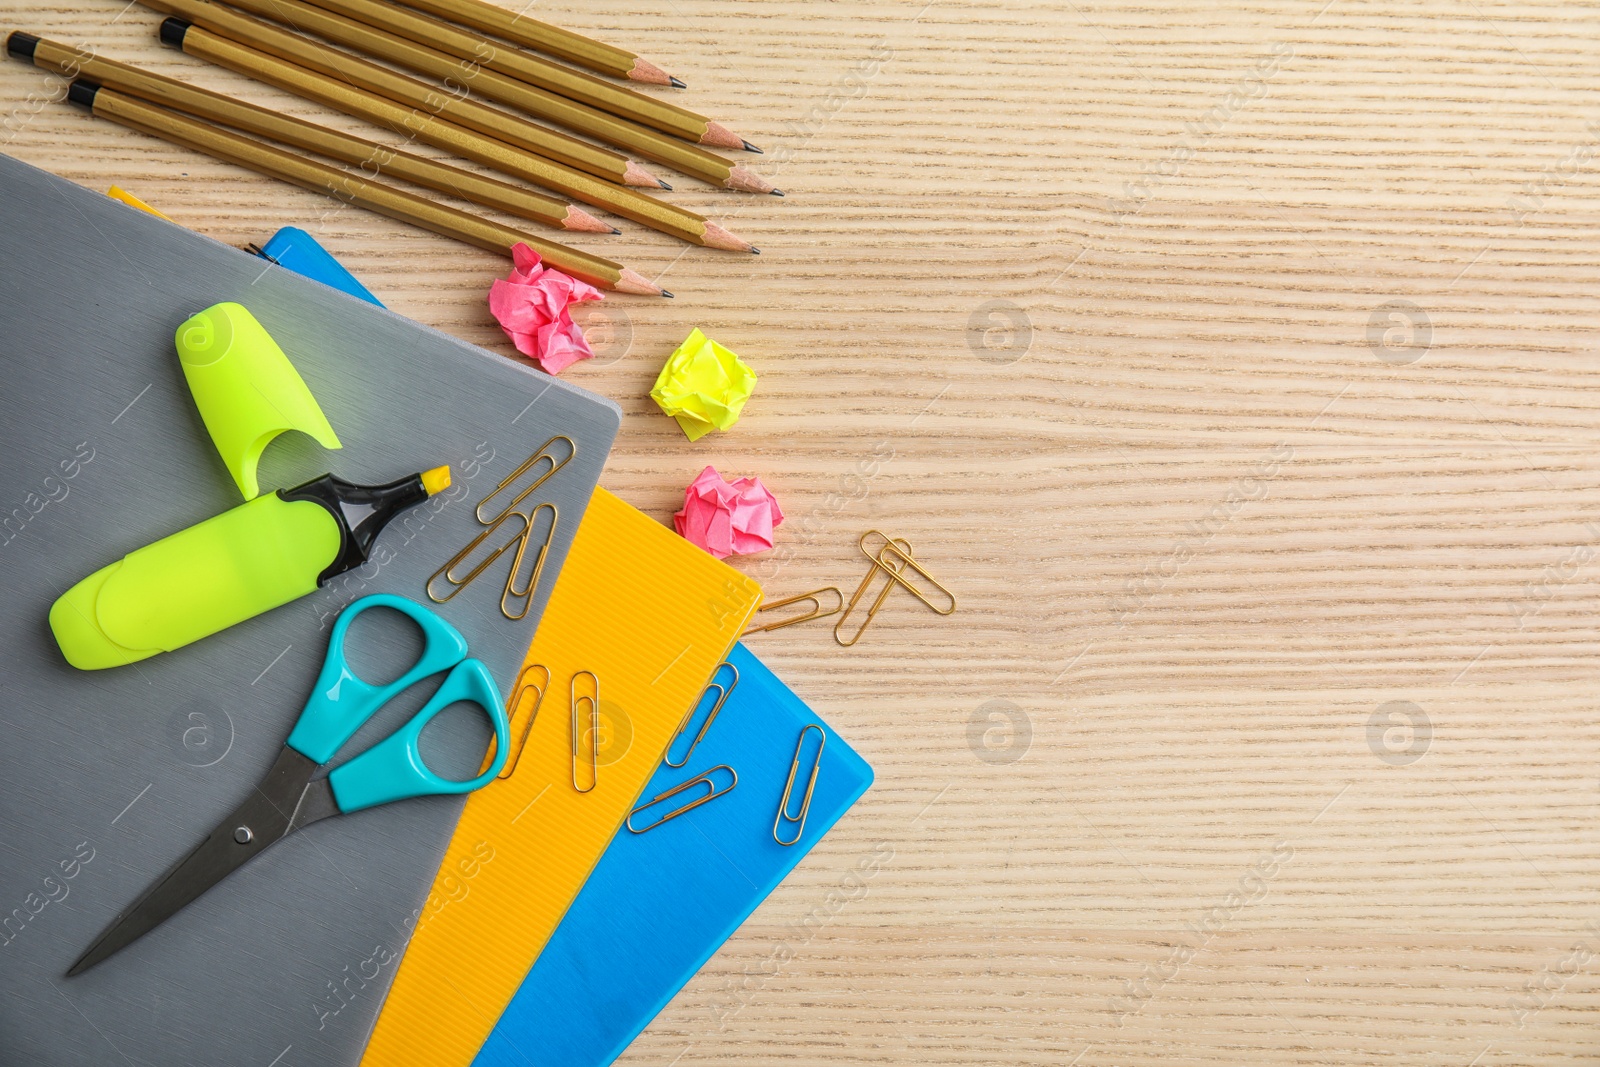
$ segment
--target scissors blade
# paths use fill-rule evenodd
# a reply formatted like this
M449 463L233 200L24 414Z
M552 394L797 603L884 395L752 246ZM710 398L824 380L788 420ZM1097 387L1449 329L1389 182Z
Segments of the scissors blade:
M150 931L267 847L295 829L338 811L324 780L308 783L316 763L285 745L270 771L252 793L195 848L119 916L66 972L69 977L90 968ZM326 804L321 795L329 792Z

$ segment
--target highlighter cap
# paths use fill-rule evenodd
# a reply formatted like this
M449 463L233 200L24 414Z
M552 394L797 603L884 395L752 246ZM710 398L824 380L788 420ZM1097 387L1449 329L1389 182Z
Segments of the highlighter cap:
M243 305L224 301L188 318L176 331L177 352L195 403L222 461L247 501L258 496L257 465L268 443L287 430L300 430L331 450L343 446L302 377L275 341Z

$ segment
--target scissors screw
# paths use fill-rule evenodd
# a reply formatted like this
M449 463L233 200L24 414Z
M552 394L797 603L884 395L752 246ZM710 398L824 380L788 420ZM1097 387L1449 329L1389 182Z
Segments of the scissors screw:
M253 838L253 831L247 826L239 826L234 832L233 836L235 841L240 844L248 844Z

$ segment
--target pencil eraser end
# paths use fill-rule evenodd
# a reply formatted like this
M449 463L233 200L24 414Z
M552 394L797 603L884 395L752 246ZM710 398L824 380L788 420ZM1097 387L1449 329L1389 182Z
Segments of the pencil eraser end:
M21 31L14 31L7 37L6 50L10 56L27 61L32 61L39 38Z
M450 467L446 466L441 466L422 473L421 478L423 486L429 496L436 495L449 487L451 483Z
M181 49L187 32L191 24L179 18L170 17L163 20L159 28L159 39L164 44Z
M69 102L87 108L92 109L95 98L100 88L97 84L81 80L76 80L69 86L67 97Z

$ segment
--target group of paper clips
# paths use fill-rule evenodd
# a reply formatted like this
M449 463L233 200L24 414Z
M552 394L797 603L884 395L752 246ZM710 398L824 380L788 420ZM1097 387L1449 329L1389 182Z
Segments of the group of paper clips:
M772 837L780 846L793 846L802 838L819 775L826 734L820 725L812 723L801 728L772 828ZM592 670L575 671L569 682L572 788L586 794L597 786L601 757L600 683ZM634 835L647 832L735 789L739 780L736 770L728 764L717 764L660 793L631 810L624 824ZM663 755L663 765L675 769L686 767L739 681L738 667L727 661L719 664L709 684L682 719ZM514 774L553 676L543 664L529 663L519 673L506 709L515 745L497 778L506 779ZM716 694L702 723L676 759L674 754L708 695ZM682 797L675 807L640 826L635 826L635 818L662 803ZM809 737L816 735L797 808L794 800ZM492 739L483 766L491 766L496 754ZM579 773L587 763L587 775Z
M601 759L602 723L600 709L600 682L594 672L580 669L572 675L569 684L571 748L571 777L574 790L580 793L589 793L597 786ZM544 664L528 663L519 674L506 709L511 732L517 736L517 741L498 777L505 780L514 773L551 681L551 672ZM483 766L488 767L496 754L492 739ZM518 734L518 721L525 707L527 711ZM537 673L542 674L542 679L529 678ZM586 763L587 775L579 771Z
M800 730L784 789L779 800L772 830L773 839L781 846L792 846L802 838L818 778L826 734L820 725L808 724ZM718 764L660 793L634 808L625 821L626 828L635 835L648 832L732 791L739 782L737 771L728 764ZM738 669L731 663L725 662L719 665L706 689L681 721L663 757L663 765L675 769L687 766L694 751L704 739L739 679ZM713 692L715 697L703 722L679 757L674 761L675 749L687 733L696 713ZM798 808L793 803L803 755L808 748L808 737L814 733L816 739ZM638 827L635 818L664 803L681 797L675 806Z
M547 500L525 508L524 502L576 456L576 444L566 435L555 435L500 483L476 507L475 516L484 529L429 577L425 585L426 595L437 604L450 600L485 573L502 556L515 550L502 592L501 612L509 620L523 620L530 611L560 516L556 504ZM535 535L541 512L548 511L548 522L541 539ZM524 567L530 543L537 545L530 567ZM558 459L551 447L565 442L565 457Z
M636 834L644 833L676 818L701 805L732 791L738 782L737 772L726 763L712 767L661 793L634 808L625 821L627 829ZM677 769L687 766L695 750L704 739L739 681L739 672L734 664L725 661L719 664L706 688L685 713L667 746L662 762L667 767ZM705 785L705 792L685 798L685 802L641 827L634 825L634 818L661 803L696 789ZM715 696L703 722L678 760L674 761L674 751L694 720L696 713L713 692ZM718 778L726 779L726 784L719 788Z
M913 556L909 540L892 538L878 530L869 530L858 539L858 547L871 564L866 574L847 602L837 587L831 586L762 604L757 614L808 602L811 606L800 613L772 622L758 623L746 629L743 636L775 630L817 619L838 616L834 629L835 640L843 647L853 646L861 637L896 587L903 587L931 610L940 615L951 615L957 608L956 596L937 580ZM859 626L850 634L845 625L881 574L887 576L884 585L868 608ZM932 588L928 592L918 583L918 579ZM868 545L879 541L875 552ZM832 601L833 607L825 608L824 601Z

